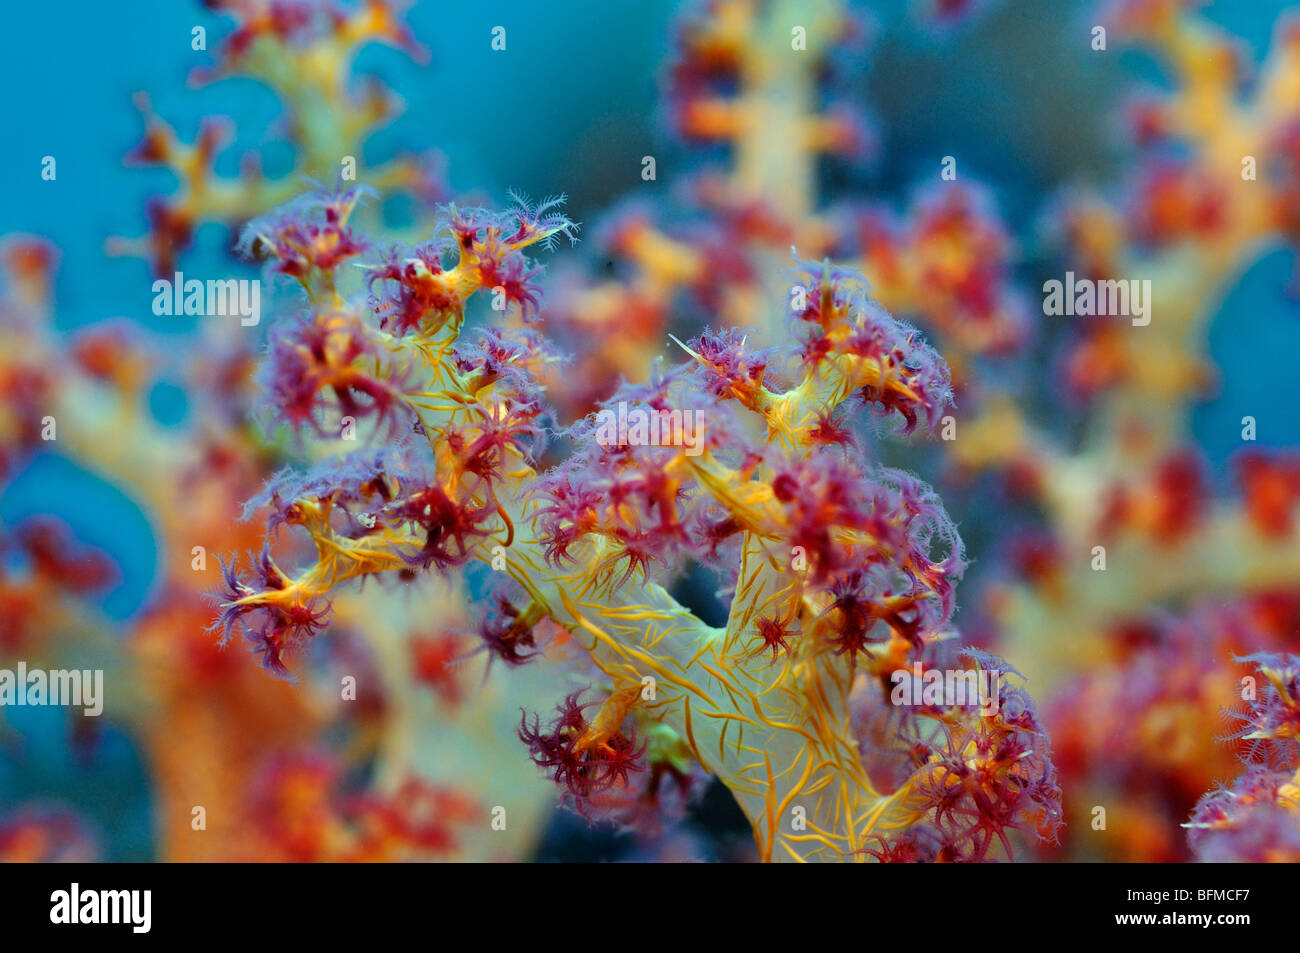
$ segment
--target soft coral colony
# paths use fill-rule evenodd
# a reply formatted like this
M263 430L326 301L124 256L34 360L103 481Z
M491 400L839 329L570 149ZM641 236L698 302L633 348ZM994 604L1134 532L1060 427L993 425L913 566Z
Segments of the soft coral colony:
M947 629L963 564L960 540L933 492L908 473L865 464L863 449L837 419L847 405L901 420L905 432L934 426L951 396L946 369L937 353L867 297L860 278L827 265L801 264L791 288L792 311L786 345L756 350L737 332L705 332L685 346L685 360L612 394L608 400L661 415L686 407L706 421L702 453L671 445L617 444L596 440L591 417L564 434L571 453L557 466L539 473L536 457L545 431L540 370L556 358L534 325L466 331L466 306L480 289L531 315L539 298L525 249L575 230L550 202L497 213L448 206L429 241L414 248L376 250L348 224L359 193L320 194L249 224L246 243L307 293L302 313L276 330L265 372L270 409L291 424L335 433L345 416L368 421L383 443L278 477L256 503L267 511L268 545L287 526L308 535L316 557L294 574L280 569L267 549L241 576L230 568L221 626L242 628L272 669L326 624L331 597L348 581L487 563L500 571L492 611L480 626L484 646L507 665L529 664L559 633L576 649L566 664L590 672L591 690L565 697L553 722L525 718L519 735L578 811L631 822L702 770L723 780L751 821L762 859L858 859L927 850L945 859L978 860L1011 848L1005 832L1016 828L1051 836L1060 807L1046 740L1023 694L1009 686L991 718L963 706L929 706L895 726L896 758L912 760L900 783L885 785L867 770L891 760L856 728L871 721L889 674L950 634ZM666 587L688 559L713 567L733 597L725 626L708 626L671 596ZM365 284L347 292L349 274L365 274Z
M1198 791L1232 771L1231 750L1213 740L1217 711L1234 698L1230 654L1285 644L1294 561L1295 468L1286 457L1243 457L1244 503L1210 503L1195 455L1182 447L1186 405L1209 381L1197 342L1215 294L1265 237L1290 234L1292 111L1284 94L1295 68L1288 25L1251 101L1237 96L1225 40L1181 2L1118 3L1112 24L1167 51L1186 86L1165 105L1142 104L1134 113L1143 146L1182 141L1193 147L1148 167L1129 215L1098 200L1072 201L1061 216L1080 272L1101 275L1155 268L1163 279L1158 343L1095 324L1073 354L1068 379L1093 402L1089 442L1077 452L1038 432L994 360L1024 347L1029 314L1008 280L1011 245L989 202L968 184L922 195L906 222L883 210L839 205L815 212L813 161L818 152L857 154L870 140L832 108L819 114L813 76L824 55L852 33L833 3L816 7L812 57L782 57L788 19L779 4L711 3L684 19L670 86L674 122L685 137L730 144L730 167L691 178L684 228L664 212L624 211L605 232L609 251L627 264L626 281L564 282L546 320L577 353L579 373L565 375L533 332L510 337L514 364L545 380L558 403L579 415L597 402L704 408L712 415L705 454L697 460L664 448L602 448L582 423L568 435L574 455L548 474L509 470L521 483L478 475L435 550L469 560L468 539L480 554L541 548L525 565L503 561L516 589L493 596L498 610L479 633L495 655L515 664L543 651L545 621L588 648L594 694L565 697L554 720L526 719L520 735L580 811L646 814L669 777L685 792L698 766L724 779L754 824L761 853L917 859L981 857L1003 826L1054 827L1053 781L1034 714L1008 735L938 716L936 733L885 708L863 687L945 632L960 558L952 536L938 576L900 547L849 572L833 555L890 539L874 519L926 495L909 477L842 468L860 457L836 408L857 400L901 415L908 429L941 416L946 398L914 337L853 291L848 275L817 265L801 275L802 296L854 299L879 349L856 351L857 316L841 327L791 307L786 246L861 264L884 303L932 330L954 363L965 437L945 446L959 473L995 468L1041 504L1051 529L1018 549L1021 583L989 593L993 637L1042 677L1070 673L1051 717L1066 737L1081 831L1093 801L1120 805L1100 850L1124 856L1179 856L1175 835ZM649 374L649 383L612 392L618 371L637 382L685 290L705 317L750 328L693 339L685 366ZM733 601L726 626L713 633L651 585L691 560L717 569ZM1084 551L1100 537L1127 554L1150 549L1171 572L1131 585L1061 566L1062 552ZM1262 156L1269 173L1245 201L1226 205L1213 172L1227 154ZM1150 618L1153 602L1189 602L1204 580L1238 602L1170 623ZM394 261L370 272L399 282L373 314L383 332L422 295L395 277ZM998 770L977 755L1003 746L1035 767L990 800ZM694 648L667 671L707 673L666 690L656 669L678 633ZM309 634L325 599L293 606L305 628L260 622L272 642ZM493 417L538 405L535 382L511 381ZM836 538L821 549L800 543L806 503ZM397 392L370 378L370 411L392 425ZM1271 790L1269 824L1295 817L1285 776ZM438 502L464 491L465 459L453 459ZM1251 835L1194 843L1254 858ZM1266 812L1235 811L1215 820L1221 830L1245 830ZM899 389L885 382L890 348L912 378ZM927 505L923 531L928 543L945 536L943 519ZM417 532L398 558L432 568ZM476 429L442 443L419 421L430 445L483 445ZM1082 731L1098 710L1116 716L1111 729ZM793 766L757 762L757 752L791 752ZM782 812L799 809L813 822L784 831ZM474 373L475 359L452 347L459 374ZM645 699L634 688L648 674L657 690ZM848 711L839 743L825 732ZM838 759L851 735L860 760ZM1195 552L1241 553L1206 563ZM703 720L697 688L713 697ZM828 798L843 824L825 823ZM1156 673L1185 673L1178 688ZM1224 115L1235 137L1214 133ZM396 358L399 372L429 373ZM771 128L795 131L776 143ZM792 551L808 559L793 573ZM1099 643L1106 661L1087 661Z
M284 93L293 136L304 138L299 172L320 172L350 139L355 142L367 126L388 116L387 100L372 88L371 95L356 101L340 81L350 55L364 39L378 39L410 48L409 38L385 3L368 3L353 13L340 10L327 18L310 4L264 8L257 3L222 4L241 24L224 49L222 73L247 72L265 79ZM338 314L312 315L292 334L276 335L263 379L269 401L290 423L320 439L329 438L312 406L322 387L335 396L343 416L375 419L383 436L392 439L401 433L412 384L432 388L435 382L416 379L423 365L404 359L397 349L383 345L341 308ZM621 800L623 813L632 812L642 826L657 822L659 783L668 778L680 796L691 791L693 739L669 728L643 727L641 744L619 733L637 694L611 685L611 700L593 720L591 733L584 727L574 738L574 725L587 726L583 712L593 707L577 698L565 700L559 721L543 730L538 720L520 730L538 762L553 768L580 809L588 810L594 794L607 803ZM504 229L482 212L449 213L447 224L452 247L464 247L468 236L471 260L459 274L472 274L478 285L457 287L458 277L444 275L443 256L447 250L436 243L381 256L371 263L369 288L397 283L375 299L370 315L381 333L399 336L419 329L428 312L455 311L474 286L483 285L501 293L525 318L534 312L537 300L531 268L517 251L530 230L547 237L566 226L558 216L548 221L534 209ZM495 503L495 515L485 496L497 497L495 458L508 444L512 455L518 452L518 444L531 442L539 433L533 422L541 408L524 400L521 391L505 406L495 402L490 409L491 419L471 422L480 427L470 448L455 444L456 434L446 431L458 459L453 466L477 481L474 489L438 486L437 459L422 488L427 492L414 499L408 497L383 516L389 520L408 518L412 545L374 554L404 580L421 569L450 566L468 560L470 545L487 537L483 527L499 516L507 522L507 534L514 532L508 512ZM163 122L150 114L146 141L133 155L134 160L171 166L179 174L183 189L174 199L160 199L150 206L151 235L140 243L114 243L114 250L137 251L151 258L157 271L167 271L189 244L196 226L208 218L236 222L290 196L294 176L271 182L246 165L241 181L222 180L213 172L220 139L218 127L207 123L194 146L183 145ZM330 269L315 266L340 263L360 251L360 243L352 246L348 222L353 209L352 196L308 197L269 217L247 232L249 251L268 244L276 253L276 270L305 280L314 295L323 295L330 281ZM225 568L229 597L237 597L223 620L226 631L235 624L247 631L267 667L287 675L286 654L324 624L330 606L325 598L297 602L286 598L270 610L255 611L240 600L251 591L292 589L292 583L267 552L255 562L253 577L240 578L231 566ZM866 574L835 574L827 567L822 613L831 612L840 637L831 641L837 654L847 654L850 674L857 672L855 657L877 620L865 598L871 586L881 581ZM473 394L490 383L498 391L507 386L496 375L517 376L517 365L538 370L547 361L544 343L534 335L488 335L471 349L452 350L452 359L462 376L478 365L484 380L469 385ZM612 533L623 555L606 554L604 558L627 563L619 570L623 583L655 561L658 566L692 551L686 529L673 529L670 521L658 529L615 528ZM498 611L482 633L493 654L509 662L521 662L536 652L533 632L542 616L535 604L517 605L504 595L497 598ZM866 378L843 384L846 394L858 387L860 397L870 397L908 417L920 413L928 417L937 404L925 391L938 382L932 361L932 366L898 391ZM376 458L349 461L347 476L337 473L307 477L296 488L301 493L340 484L357 486L359 494L396 492L396 485L389 486L395 461ZM461 695L454 678L448 678L448 664L457 652L455 639L424 639L415 659L419 674L448 698ZM333 784L334 773L328 766L306 761L286 769L281 761L252 775L250 785L271 784L300 790L306 781L319 793ZM399 160L379 170L368 170L367 180L386 188L403 187L431 201L440 189L426 173L427 163L412 166ZM766 651L788 651L798 623L792 596L783 606L785 617L760 617L755 621ZM331 590L335 615L359 623L368 642L378 643L381 656L391 655L391 645L374 633L387 627L355 600L355 591L341 598ZM908 645L920 642L920 610L911 607L921 596L888 594L879 610L907 631ZM982 827L976 818L969 830L952 830L952 855L982 856L988 849L996 825ZM817 442L833 446L844 443L828 413L821 413L813 427L798 419L785 426L808 429ZM696 343L699 358L729 360L725 352L736 343L728 336L709 336ZM272 515L273 524L323 518L308 507L295 507L296 500ZM963 815L960 793L951 791L945 811L936 810L935 827L950 826ZM547 543L553 557L593 529L575 533L571 526L552 533ZM766 357L747 359L746 386L752 399L761 388ZM723 517L708 528L711 553L737 533ZM310 113L324 101L332 102L346 129L312 120ZM629 796L629 785L619 783L648 764L647 797ZM883 353L900 344L909 344L907 333L884 324L882 340L874 345ZM150 614L149 632L157 633L188 618L172 611ZM923 492L904 478L895 487L886 476L883 482L902 504ZM812 363L829 359L831 335L823 331L802 343L821 350ZM307 827L277 813L268 830L288 836ZM339 850L341 843L328 823L314 840L317 850ZM622 752L620 765L587 764L592 749L601 753ZM274 483L266 499L273 503L289 491L295 479L284 476ZM563 521L563 488L552 495L548 518ZM249 787L233 776L227 786L236 797L249 797ZM860 491L855 498L859 507L886 505L887 497L877 500ZM319 552L328 567L321 583L336 574L335 554ZM920 799L938 797L938 789L954 785L917 780L929 792ZM190 694L182 678L168 696L177 702ZM328 508L346 514L349 500L335 495ZM436 411L438 398L458 399L427 390L422 399L436 402L425 410ZM439 520L452 520L451 531L429 534L425 526L440 526ZM223 532L202 534L216 547L231 536ZM680 515L681 526L696 529L691 521L705 519L690 512ZM890 849L901 856L916 854L909 841ZM938 851L943 841L918 835L919 841ZM277 723L302 723L301 713L271 720ZM625 507L605 522L614 527L628 512ZM430 461L411 460L400 465L428 469ZM475 502L465 511L458 496L467 492ZM389 784L397 803L404 803L403 789ZM956 570L958 562L954 539L949 569ZM834 401L829 395L813 396L828 408ZM400 736L408 732L400 724L385 731ZM793 413L799 409L791 400L780 412ZM952 607L949 599L939 596L945 615ZM319 242L332 246L321 261ZM237 421L245 416L241 409L226 415ZM875 567L874 577L888 576L885 567ZM258 804L273 804L260 794L252 799ZM369 512L362 514L362 526L377 515ZM302 64L304 68L282 69L279 64ZM298 795L290 801L302 807L307 802ZM960 751L960 744L946 754L950 758ZM304 67L334 64L329 70ZM188 589L177 582L168 591ZM725 732L719 731L719 758ZM1028 748L1039 748L1031 739L1024 740ZM836 135L826 140L831 144L845 137ZM835 495L837 484L833 482L826 490ZM409 446L395 455L409 457ZM378 604L392 606L381 594ZM249 751L249 761L257 761L256 752ZM901 620L912 611L917 619ZM165 737L158 750L168 750ZM370 606L377 607L372 588ZM784 441L793 448L794 435ZM836 128L827 122L822 132ZM186 797L176 797L178 809ZM181 754L178 770L188 756ZM958 775L967 769L955 764ZM839 479L850 482L851 473Z
M1294 31L1283 27L1262 82L1238 97L1226 42L1181 1L1124 0L1116 24L1170 54L1185 88L1134 111L1143 145L1183 143L1136 185L1133 214L1092 198L1062 208L1076 272L1137 274L1154 256L1161 278L1160 344L1095 323L1069 362L1069 381L1093 399L1088 442L1076 451L1037 429L1001 358L1024 351L1032 322L1010 274L1015 248L991 201L967 180L923 189L904 218L884 207L818 202L820 156L861 159L874 137L833 100L835 60L862 32L838 4L710 0L682 16L668 84L670 121L685 141L725 146L720 165L694 167L683 189L619 211L598 234L616 268L595 280L558 254L547 285L531 255L576 231L555 201L497 211L453 205L428 156L361 169L371 187L415 195L419 235L395 244L363 187L300 193L303 176L328 181L397 102L377 85L351 87L350 58L370 39L423 56L390 3L213 2L237 22L209 79L253 74L281 93L298 158L292 175L270 180L250 161L237 179L216 175L223 131L210 121L188 145L146 107L147 137L132 159L174 169L180 190L150 204L148 237L114 244L169 274L203 222L244 223L242 250L263 261L288 300L256 375L262 412L299 437L297 450L254 434L248 345L204 342L192 389L201 435L166 435L138 414L152 351L116 325L85 333L70 368L36 318L54 258L41 242L10 243L5 319L33 345L6 357L7 460L21 463L36 445L37 394L55 393L64 447L150 502L171 551L250 552L208 574L170 569L162 597L137 621L120 677L145 701L138 715L157 769L166 855L319 859L510 856L485 813L534 764L578 813L650 833L675 820L712 774L728 787L751 823L762 859L988 861L1055 838L1063 810L1043 722L1005 662L957 647L953 596L964 567L961 541L935 493L911 474L884 466L897 442L864 440L864 418L908 436L958 419L961 439L936 443L958 476L943 497L961 508L971 472L993 469L1042 506L1044 532L1015 542L1015 581L990 591L986 636L1053 694L1046 714L1069 791L1072 856L1175 857L1182 822L1206 859L1285 859L1296 843L1295 660L1283 653L1294 630L1296 466L1285 456L1244 459L1242 503L1213 503L1183 435L1186 405L1210 377L1198 343L1214 294L1267 236L1294 234ZM36 523L14 540L31 552L32 578L0 580L20 628L0 631L0 648L75 655L104 625L78 599L107 576L98 558L70 550L57 525ZM890 674L963 666L995 675L995 705L890 704ZM701 420L700 447L609 443L590 412L621 408ZM46 856L79 848L85 834L67 817L28 811L0 830L0 850ZM1260 690L1241 716L1246 771L1189 811L1211 782L1235 774L1231 748L1213 740L1220 708L1238 697L1232 654L1248 652ZM701 566L716 576L730 611L711 626L670 594ZM1157 577L1090 572L1065 560L1100 539L1120 558L1171 570ZM1245 201L1226 201L1214 170L1250 151L1269 172ZM1171 620L1149 611L1209 588L1234 600ZM247 640L276 681L202 632L211 622L219 637ZM331 702L340 671L361 675L361 704ZM190 809L204 800L221 839L190 836ZM476 642L494 677L479 690L464 671ZM671 367L653 360L672 330L685 339ZM343 784L378 751L372 789ZM319 742L344 726L357 743L327 755ZM1087 816L1095 802L1111 805L1111 830L1098 833ZM112 442L91 407L119 408ZM265 527L227 519L245 502ZM792 56L790 23L801 23L807 48ZM218 619L199 597L220 583ZM477 613L477 634L446 631ZM934 349L892 312L933 334ZM316 465L272 472L304 455Z

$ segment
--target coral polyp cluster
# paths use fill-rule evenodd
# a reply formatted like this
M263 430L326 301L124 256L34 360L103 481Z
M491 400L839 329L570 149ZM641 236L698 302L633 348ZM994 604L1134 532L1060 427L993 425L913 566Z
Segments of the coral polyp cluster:
M1236 716L1241 726L1233 737L1248 746L1244 755L1246 770L1229 785L1223 785L1201 798L1187 826L1191 831L1191 844L1199 859L1210 862L1300 862L1300 659L1293 655L1259 654L1243 660L1255 664L1257 675L1244 678L1242 694L1247 710Z

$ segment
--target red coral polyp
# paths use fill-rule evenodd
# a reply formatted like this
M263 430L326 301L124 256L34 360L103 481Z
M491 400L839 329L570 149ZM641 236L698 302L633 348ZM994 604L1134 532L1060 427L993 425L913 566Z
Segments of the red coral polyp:
M266 215L249 222L240 238L239 249L250 258L260 253L273 256L272 271L305 281L317 274L331 274L344 262L364 252L367 245L348 228L348 219L362 196L371 192L363 186L331 193L320 191L308 194Z
M491 531L483 525L496 514L498 508L490 503L479 505L471 499L455 500L439 485L432 483L418 489L389 505L384 512L391 517L418 526L425 534L424 544L416 553L404 555L411 566L426 570L433 567L442 570L463 565L472 557L475 544L489 535Z
M631 773L643 770L644 746L638 746L634 732L619 731L593 744L586 743L590 725L583 712L591 705L579 702L581 692L574 692L557 707L558 716L547 730L540 729L540 718L534 715L531 727L526 713L522 714L519 737L528 748L532 759L565 793L567 802L586 817L590 814L592 797L614 788L626 788Z
M464 305L455 286L444 277L444 270L441 258L448 250L441 241L427 243L407 252L400 248L392 248L381 262L367 267L371 309L380 317L380 328L400 336L418 329L430 315L444 316L458 314ZM376 293L375 284L388 281L381 292Z
M762 387L767 364L767 356L764 352L745 349L746 335L739 329L734 328L723 332L708 331L689 342L690 349L698 355L698 360L707 377L707 389L715 397L736 399L747 406L754 406L758 392Z
M534 620L530 619L505 597L497 596L495 608L479 624L477 634L492 658L499 659L510 667L517 667L535 659L540 650L534 632Z
M340 438L347 417L353 425L367 419L378 436L392 437L409 428L415 417L404 396L409 384L409 369L387 365L376 371L380 355L368 329L355 318L325 311L313 313L273 334L261 378L264 395L263 406L275 420L286 422L297 435L308 429L324 438Z
M237 624L242 625L246 641L266 669L281 678L294 680L286 660L327 626L331 611L328 600L320 599L246 602L247 597L263 593L284 591L289 585L289 580L271 559L268 552L264 551L253 564L260 586L250 585L239 579L233 558L229 564L219 558L225 590L215 596L225 607L212 628L221 630L221 643L226 644Z

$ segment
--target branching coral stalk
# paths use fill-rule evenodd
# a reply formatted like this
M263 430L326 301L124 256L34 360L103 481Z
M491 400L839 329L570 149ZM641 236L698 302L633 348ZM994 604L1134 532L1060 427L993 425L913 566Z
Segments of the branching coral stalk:
M147 208L150 232L139 239L115 239L108 243L109 253L147 258L156 274L170 276L179 256L189 248L199 225L214 220L234 227L289 200L301 190L302 179L357 179L389 193L403 192L427 203L446 199L438 157L399 155L382 164L360 168L359 148L369 134L399 114L401 102L377 81L355 82L353 62L364 45L380 43L399 48L419 62L429 55L415 40L399 15L403 5L389 0L364 0L347 6L299 0L220 0L207 5L236 21L212 68L194 71L190 82L202 85L237 76L261 80L281 97L285 110L282 130L295 147L295 167L287 174L271 180L263 173L258 155L243 156L241 173L230 178L216 173L215 163L230 134L227 122L205 118L193 143L182 142L171 125L157 115L143 92L135 97L146 124L144 140L127 158L134 164L165 167L174 173L179 187L173 195L152 198Z

